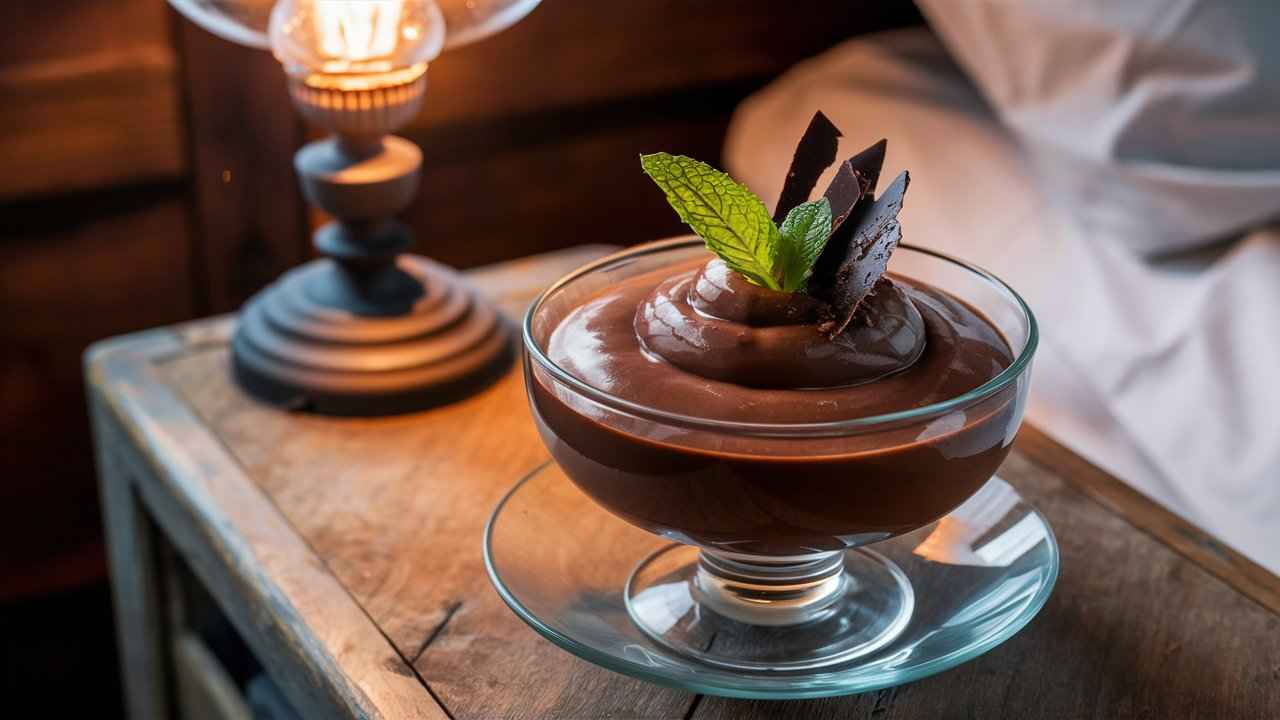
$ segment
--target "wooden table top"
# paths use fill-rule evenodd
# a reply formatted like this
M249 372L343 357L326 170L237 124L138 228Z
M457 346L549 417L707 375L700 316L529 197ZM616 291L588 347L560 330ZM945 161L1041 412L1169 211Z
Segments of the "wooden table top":
M794 702L747 701L698 696L653 685L592 666L543 640L504 606L485 575L481 554L482 527L496 503L516 481L548 459L528 414L519 368L477 397L426 413L387 419L339 419L292 414L257 403L238 390L229 375L227 343L234 320L221 318L121 338L98 345L87 360L92 394L115 416L158 479L141 485L138 492L286 693L302 708L374 718L612 718L1273 717L1280 713L1280 580L1028 426L999 473L1047 516L1061 545L1062 567L1055 591L1037 619L1006 643L970 663L912 684L858 696ZM539 289L607 248L590 246L482 269L469 276L514 318Z

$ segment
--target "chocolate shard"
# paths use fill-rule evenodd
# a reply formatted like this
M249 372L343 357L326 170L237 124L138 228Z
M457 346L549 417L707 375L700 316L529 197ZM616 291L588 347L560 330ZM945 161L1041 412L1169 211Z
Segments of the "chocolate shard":
M794 207L807 201L820 176L835 160L838 149L838 139L842 134L822 112L818 111L811 120L797 147L773 217L775 223L780 224Z
M869 195L874 194L885 158L887 147L887 139L881 139L876 143L851 158L847 162L857 174L864 188L863 193Z
M830 317L818 328L832 338L846 330L862 303L874 289L886 270L889 258L901 239L901 228L896 216L901 210L910 175L904 170L878 199L860 202L850 217L831 238L815 266L814 273L809 282L809 293L830 305Z
M833 218L832 227L833 237L861 199L865 197L870 198L876 187L884 160L887 144L886 140L883 139L841 164L835 176L824 194L831 206Z
M848 161L842 163L824 195L830 203L832 215L832 235L838 231L841 225L852 212L859 200L867 195L860 176Z

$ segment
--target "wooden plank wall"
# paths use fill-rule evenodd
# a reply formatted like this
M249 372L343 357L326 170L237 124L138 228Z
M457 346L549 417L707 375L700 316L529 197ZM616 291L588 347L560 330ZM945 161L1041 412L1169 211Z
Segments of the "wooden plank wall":
M159 0L64 0L0 4L0 26L11 29L0 49L0 280L0 545L27 548L21 553L0 553L0 598L81 582L102 574L96 500L78 359L84 347L102 337L232 309L281 271L308 257L309 214L296 191L289 158L308 133L288 104L280 71L270 55L228 44L178 18ZM732 109L741 99L792 64L856 34L920 22L910 1L778 0L549 0L508 32L443 56L431 65L427 106L405 134L425 148L424 187L404 218L417 230L419 250L461 267L587 242L634 243L677 232L680 226L638 170L637 154L665 149L715 161Z
M195 310L189 272L192 249L185 188L188 166L184 145L177 55L169 39L169 14L162 2L123 0L0 3L0 26L6 29L0 48L0 258L0 548L0 599L75 585L102 574L101 534L79 357L86 345L98 337L190 317Z
M6 32L0 47L0 152L5 172L0 173L0 202L21 197L59 195L143 182L172 182L185 174L175 53L167 37L167 14L162 2L119 0L68 0L45 2L25 1L0 3L0 25Z

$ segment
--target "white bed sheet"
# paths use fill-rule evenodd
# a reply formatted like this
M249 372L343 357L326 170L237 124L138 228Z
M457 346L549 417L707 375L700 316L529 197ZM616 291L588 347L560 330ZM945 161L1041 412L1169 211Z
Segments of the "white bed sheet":
M993 107L929 30L914 29L855 39L800 65L741 105L730 128L725 153L729 171L773 204L797 140L815 110L823 110L845 133L841 151L847 156L882 137L890 138L884 177L909 168L913 179L902 216L906 242L938 248L984 265L1008 281L1026 297L1040 320L1043 341L1034 368L1028 418L1055 438L1276 572L1280 572L1280 254L1280 231L1263 225L1191 252L1218 231L1255 224L1280 206L1280 175L1161 167L1144 158L1135 164L1104 153L1088 156L1063 147L1039 145L1035 133L1060 141L1066 134L1036 125L1054 112L1035 112L1024 87L1016 95L1032 138ZM1270 198L1238 199L1243 208L1204 204L1233 183L1255 188L1276 183ZM1132 180L1132 173L1163 179L1154 192ZM1104 186L1082 181L1100 168L1111 168Z

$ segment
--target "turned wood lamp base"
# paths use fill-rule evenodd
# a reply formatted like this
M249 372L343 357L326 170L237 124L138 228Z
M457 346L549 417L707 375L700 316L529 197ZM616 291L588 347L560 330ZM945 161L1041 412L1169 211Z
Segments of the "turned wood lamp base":
M314 245L323 257L290 271L245 304L232 345L232 367L239 384L253 395L272 404L325 414L373 416L412 412L460 399L504 374L513 356L513 331L453 270L422 256L403 254L413 243L409 228L391 218L409 204L417 188L422 155L414 143L382 133L408 120L420 104L425 86L425 75L399 86L372 90L327 90L294 83L293 100L308 118L336 130L336 136L308 144L295 155L295 165L305 197L337 218L315 232Z
M488 385L504 373L512 360L512 332L496 311L481 300L451 269L421 256L400 255L395 266L397 279L407 288L421 288L420 297L396 314L369 314L352 308L362 300L352 291L339 266L331 260L315 260L289 272L246 304L232 344L233 370L240 385L256 397L287 408L331 415L377 416L411 412L454 401Z

